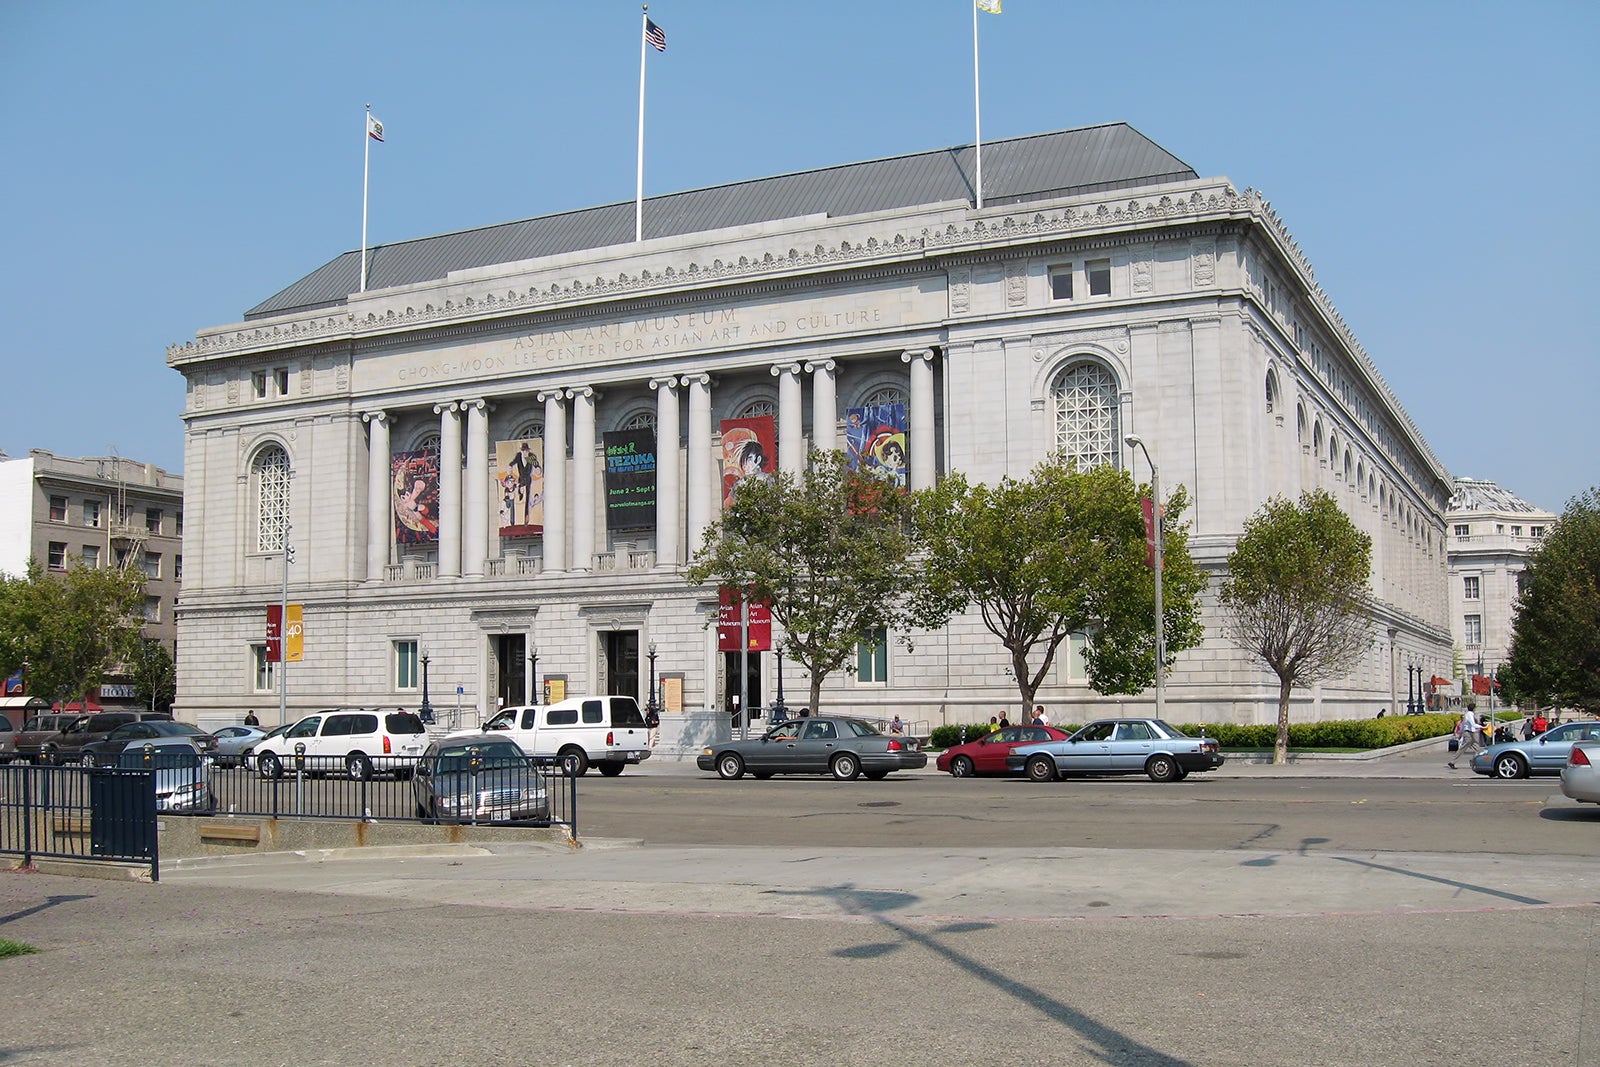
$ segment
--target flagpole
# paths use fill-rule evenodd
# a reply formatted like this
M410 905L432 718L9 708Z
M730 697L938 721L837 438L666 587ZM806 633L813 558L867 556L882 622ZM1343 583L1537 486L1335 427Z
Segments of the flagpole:
M983 188L981 154L982 143L981 136L981 110L979 94L979 69L978 26L979 18L978 3L974 0L972 4L973 28L975 127L976 184L976 208L981 210L983 206Z
M640 41L640 65L639 88L637 164L636 205L636 217L635 238L636 242L642 241L642 198L643 182L644 120L647 32L648 32L648 4L642 6Z
M368 204L368 180L370 164L371 122L370 103L367 103L363 129L364 156L362 230L359 292L365 292L367 276L367 226Z

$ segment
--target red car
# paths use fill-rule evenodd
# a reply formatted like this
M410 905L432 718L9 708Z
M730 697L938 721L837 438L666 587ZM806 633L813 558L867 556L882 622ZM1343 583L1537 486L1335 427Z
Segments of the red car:
M976 740L947 749L936 758L936 767L958 778L980 774L1017 774L1007 768L1007 756L1018 746L1066 739L1070 734L1051 726L1011 726L992 732Z

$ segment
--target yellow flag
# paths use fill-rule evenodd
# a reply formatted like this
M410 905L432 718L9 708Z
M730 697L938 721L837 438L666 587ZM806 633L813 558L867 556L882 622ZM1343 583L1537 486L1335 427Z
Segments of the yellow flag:
M978 8L989 13L1000 14L1002 10L1002 0L976 0Z
M304 630L302 604L288 604L287 609L287 617L285 626L286 646L286 662L301 662L303 654L303 640Z

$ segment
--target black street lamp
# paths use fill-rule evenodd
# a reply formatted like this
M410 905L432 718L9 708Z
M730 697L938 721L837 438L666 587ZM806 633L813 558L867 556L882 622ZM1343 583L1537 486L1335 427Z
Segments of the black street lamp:
M1419 714L1418 701L1415 694L1415 689L1420 687L1414 685L1414 677L1416 683L1420 683L1421 668L1408 664L1408 695L1407 710L1408 714Z
M536 704L543 703L538 685L537 667L538 659L538 651L536 646L530 645L528 659L530 666L530 675L531 681L530 690L532 694L532 702Z
M780 645L775 649L777 660L777 679L776 698L772 708L772 719L776 722L785 721L788 717L788 709L784 701L783 680L783 667L784 645Z
M422 701L420 710L422 720L426 723L433 722L434 716L429 697L429 670L430 656L428 651L424 649L420 658L422 669Z
M656 673L657 647L653 640L648 647L648 656L650 676L649 687L649 697L647 707L647 713L651 716L658 716L660 711L657 700Z

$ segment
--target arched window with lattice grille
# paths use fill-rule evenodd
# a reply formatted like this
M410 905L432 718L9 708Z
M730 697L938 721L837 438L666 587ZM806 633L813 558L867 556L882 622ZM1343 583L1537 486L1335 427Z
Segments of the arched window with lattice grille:
M252 464L251 472L256 508L255 550L259 552L278 552L284 549L288 529L290 470L289 456L281 445L268 444L258 451Z
M1070 364L1057 375L1050 391L1057 453L1063 461L1079 469L1087 469L1103 464L1120 465L1121 447L1118 381L1110 369L1096 361L1082 360Z

